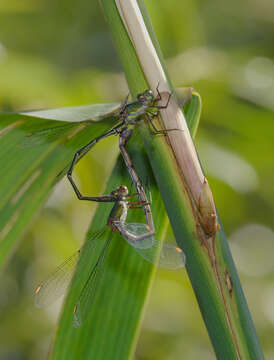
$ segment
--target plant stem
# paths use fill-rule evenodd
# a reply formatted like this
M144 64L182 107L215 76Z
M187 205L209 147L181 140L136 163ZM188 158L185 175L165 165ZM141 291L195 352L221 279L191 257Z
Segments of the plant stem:
M169 131L167 137L151 137L145 127L141 129L145 142L146 147L157 182L164 201L177 242L184 250L187 260L187 270L191 282L217 358L222 360L241 359L264 359L232 257L217 215L211 190L205 177L183 115L176 101L173 96L167 109L161 112L161 118L158 125L163 124L166 129L177 129L181 131ZM127 78L131 92L135 95L147 88L155 89L160 82L160 90L163 98L172 90L160 51L142 0L101 0L105 15L111 30L115 45Z

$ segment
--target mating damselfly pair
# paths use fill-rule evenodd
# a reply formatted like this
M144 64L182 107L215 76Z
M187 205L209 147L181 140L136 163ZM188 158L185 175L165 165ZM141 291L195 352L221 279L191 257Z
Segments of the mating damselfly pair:
M157 130L152 121L154 117L158 115L160 109L167 108L170 96L165 105L160 106L157 102L162 99L157 87L157 97L153 97L153 93L150 89L138 95L136 101L128 103L126 99L117 113L118 123L105 133L94 139L75 153L73 160L68 171L67 176L79 200L84 200L100 202L110 202L114 204L108 217L106 226L88 240L87 246L95 249L104 240L104 245L101 253L91 269L90 274L80 293L78 300L74 307L73 322L76 327L81 325L91 307L102 272L104 263L110 243L109 231L118 231L122 236L135 250L139 255L149 262L170 269L176 269L184 266L185 257L180 247L166 242L162 243L154 238L155 231L149 202L138 175L126 149L126 144L131 136L134 127L142 121L146 122L153 134L164 134L169 130ZM88 196L82 195L72 177L72 172L77 161L91 149L100 140L111 135L119 135L119 147L132 181L138 193L131 195L128 191L127 187L123 185L112 191L110 195L94 196ZM72 278L74 269L82 250L79 251L67 260L53 272L51 276L37 287L35 303L39 307L50 304L66 290ZM126 223L128 210L132 208L143 208L147 223ZM51 132L55 129L44 129L43 134ZM138 196L138 201L129 200L134 196ZM41 136L41 131L31 136Z

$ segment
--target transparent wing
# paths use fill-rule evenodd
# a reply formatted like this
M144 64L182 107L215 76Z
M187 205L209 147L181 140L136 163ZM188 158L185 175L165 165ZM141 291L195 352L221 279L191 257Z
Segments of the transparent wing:
M138 236L138 235L142 235L148 232L149 230L147 224L141 223L123 223L122 228L126 230L132 234ZM153 236L145 238L141 240L135 240L130 239L123 234L123 236L127 242L129 242L133 247L143 249L150 248L154 244L155 240Z
M35 306L40 308L48 306L54 302L58 298L65 293L69 285L73 275L75 267L79 258L81 249L79 250L69 258L58 267L45 281L38 285L35 291Z
M81 252L83 248L81 248L74 254L66 260L59 266L56 269L45 281L38 285L35 291L35 306L40 308L48 306L55 301L66 292L71 281L74 273L75 268ZM100 238L105 229L103 229L92 236L88 241L87 246L94 248L98 242L96 240Z
M95 297L97 287L102 276L104 269L104 265L108 248L110 243L111 238L109 237L106 242L104 247L88 278L81 292L78 300L74 307L73 320L73 327L80 327L84 319L86 318L89 311L90 310Z
M79 127L80 122L76 124L74 123L69 123L62 125L40 130L32 133L27 134L21 141L19 144L19 147L24 148L36 146L50 142L56 140L64 135L68 130Z
M163 268L174 270L185 266L185 255L182 250L182 249L175 245L167 242L162 243L154 239L154 243L151 247L147 248L143 248L137 247L131 241L127 239L127 240L135 249L138 254L146 260L151 263Z
M36 110L32 111L22 112L23 115L33 116L45 119L58 120L74 122L86 121L87 120L98 121L105 118L113 115L118 112L122 105L122 102L117 102L113 103L93 104L92 105L76 106L60 108L50 109Z

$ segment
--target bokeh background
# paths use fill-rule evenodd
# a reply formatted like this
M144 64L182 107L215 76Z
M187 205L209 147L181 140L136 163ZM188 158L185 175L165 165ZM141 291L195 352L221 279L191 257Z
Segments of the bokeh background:
M208 176L232 251L266 359L274 359L274 223L273 219L274 201L273 181L274 129L274 2L270 0L245 0L241 1L205 0L201 1L151 0L146 2L157 37L167 62L167 66L175 87L191 86L201 93L203 101L203 113L196 141L200 157ZM127 93L127 86L98 1L77 0L13 0L0 2L0 110L13 111L79 105L122 100ZM66 181L62 181L56 188L45 206L37 216L0 279L0 360L46 359L58 317L59 303L45 310L36 309L33 304L33 290L38 283L81 244L95 208L92 204L79 204ZM184 270L173 272L159 270L151 295L136 352L136 360L215 359L214 355L189 282ZM85 191L95 194L101 192L114 164L117 153L116 139L108 139L83 160L78 168L78 179Z

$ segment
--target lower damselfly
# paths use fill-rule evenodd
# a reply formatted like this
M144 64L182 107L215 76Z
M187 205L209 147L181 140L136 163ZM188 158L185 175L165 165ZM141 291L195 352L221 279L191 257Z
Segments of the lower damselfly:
M136 194L130 195L126 186L122 185L108 195L102 196L106 202L114 202L114 204L108 218L106 226L95 234L88 240L86 245L93 251L102 247L102 242L105 243L97 260L92 266L88 277L80 293L77 301L74 307L73 318L73 325L77 327L81 326L82 322L87 316L95 297L97 287L102 276L104 265L111 239L110 232L119 232L124 239L129 243L142 258L151 263L161 267L174 270L183 267L185 263L185 256L181 248L174 244L167 242L160 242L152 235L147 224L141 223L127 223L126 220L129 208L140 208L150 205L141 201L131 201L130 198ZM74 270L82 250L81 248L73 255L63 263L52 273L48 279L43 282L36 288L35 295L35 303L37 307L43 307L51 304L67 290L73 276Z

